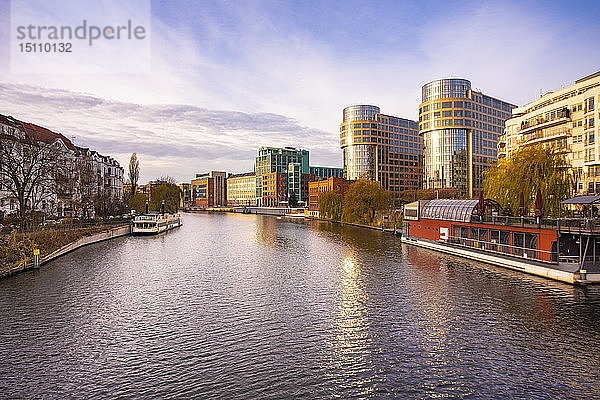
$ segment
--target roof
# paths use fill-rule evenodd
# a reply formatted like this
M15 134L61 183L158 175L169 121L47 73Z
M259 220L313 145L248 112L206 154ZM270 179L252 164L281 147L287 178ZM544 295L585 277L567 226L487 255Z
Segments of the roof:
M63 135L59 133L54 132L46 128L37 125L32 123L22 122L24 121L17 121L22 124L26 131L26 133L30 135L37 140L42 141L46 143L51 143L58 139L62 140L66 147L71 150L75 150L75 147L71 141Z
M451 199L437 199L430 201L424 205L420 216L423 218L460 221L465 222L469 222L474 211L478 204L479 199L463 199L459 200Z
M600 71L599 71L597 72L596 72L581 78L576 80L575 82L576 84L582 82L583 82L590 79L600 76Z
M576 196L572 198L563 201L559 204L591 204L599 200L600 200L600 196L590 195L584 195L580 196Z

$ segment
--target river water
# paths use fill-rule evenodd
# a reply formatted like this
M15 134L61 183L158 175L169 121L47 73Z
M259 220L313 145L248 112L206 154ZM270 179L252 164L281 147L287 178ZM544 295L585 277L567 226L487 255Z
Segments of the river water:
M42 267L40 271L27 272L0 281L0 398L217 398L230 399L335 398L572 398L587 399L600 397L600 287L575 287L401 244L398 238L381 232L314 221L298 222L254 215L186 214L183 228L155 237L125 237L82 248Z

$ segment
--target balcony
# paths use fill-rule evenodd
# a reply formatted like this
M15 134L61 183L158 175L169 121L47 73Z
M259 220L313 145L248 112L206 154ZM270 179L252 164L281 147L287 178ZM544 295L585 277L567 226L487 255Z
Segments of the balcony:
M517 132L522 134L526 134L534 131L540 129L569 122L571 121L569 108L566 108L556 111L556 116L553 118L547 118L541 115L534 120L521 121L521 126L517 128Z

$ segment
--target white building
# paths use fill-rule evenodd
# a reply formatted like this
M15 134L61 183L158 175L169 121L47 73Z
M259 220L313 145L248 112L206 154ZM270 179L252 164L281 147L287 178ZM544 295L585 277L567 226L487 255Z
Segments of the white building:
M63 135L37 125L17 120L13 117L0 115L0 133L3 143L14 147L13 153L1 155L8 158L18 157L18 149L51 146L53 154L57 157L56 167L46 179L41 179L39 184L32 184L32 191L26 208L41 211L47 215L92 218L98 215L108 215L118 213L123 199L123 182L124 170L115 159L85 148L76 147L70 140ZM14 185L6 168L0 168L0 215L18 212L19 203L8 185Z

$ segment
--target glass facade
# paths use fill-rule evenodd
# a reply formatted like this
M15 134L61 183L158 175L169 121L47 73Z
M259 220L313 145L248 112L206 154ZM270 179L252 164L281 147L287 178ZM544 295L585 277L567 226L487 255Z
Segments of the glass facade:
M465 79L439 79L425 84L422 88L422 102L426 102L432 100L447 98L466 97L468 92L471 88L471 82Z
M344 159L344 178L352 180L362 178L378 181L384 188L391 191L393 196L397 198L402 190L417 190L422 188L422 139L418 134L418 125L415 121L379 113L379 107L368 105L356 105L344 108L344 119L340 126L340 145L343 151Z
M348 122L358 120L375 120L375 115L380 113L379 107L371 105L355 105L344 108L343 113L343 122Z
M309 152L305 150L297 149L289 147L280 148L264 147L259 148L255 163L256 181L256 193L258 205L263 205L263 191L262 187L263 179L263 175L271 173L287 173L289 164L296 164L299 168L301 174L309 174Z
M467 192L467 175L468 171L467 158L467 131L464 129L442 129L428 132L425 138L424 162L425 180L425 186L430 189L445 188L456 188L464 192Z
M459 189L464 195L473 196L476 191L482 188L484 170L496 160L498 139L504 130L504 123L510 116L511 109L516 106L471 90L471 83L464 79L442 79L427 83L422 89L422 103L419 108L419 131L424 141L424 185L425 189L450 188Z
M349 180L354 180L362 178L372 180L376 180L376 170L377 148L373 145L354 145L343 148L343 162L345 174L345 178Z

